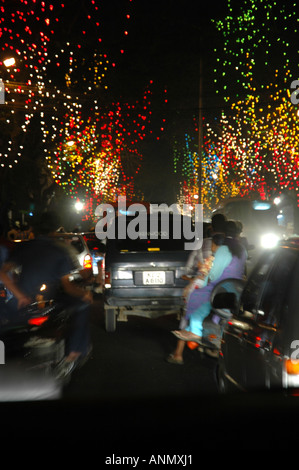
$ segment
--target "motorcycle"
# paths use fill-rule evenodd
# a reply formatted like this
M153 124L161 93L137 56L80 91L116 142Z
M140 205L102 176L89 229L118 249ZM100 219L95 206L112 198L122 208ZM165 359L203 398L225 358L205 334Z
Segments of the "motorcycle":
M231 311L224 309L218 308L216 303L214 303L214 299L217 294L228 292L236 296L236 302L238 302L245 283L245 281L240 279L230 278L219 282L213 289L210 300L212 305L213 305L210 313L203 322L203 334L200 342L188 342L187 344L191 350L192 349L196 348L201 352L213 358L218 358L221 345L221 341L223 330L225 325L232 315Z
M47 286L43 284L39 293L31 304L19 310L17 320L11 322L6 300L10 298L9 293L4 286L0 286L0 343L2 347L4 357L0 361L0 401L19 399L31 399L60 398L63 387L70 381L71 373L61 378L56 375L62 360L65 356L65 347L70 324L71 310L61 303L54 299L46 299Z

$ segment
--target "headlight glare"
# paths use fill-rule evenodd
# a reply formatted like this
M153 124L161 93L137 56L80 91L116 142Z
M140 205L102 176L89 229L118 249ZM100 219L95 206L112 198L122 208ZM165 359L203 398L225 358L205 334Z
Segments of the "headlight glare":
M268 233L261 236L261 244L262 248L266 249L270 249L275 247L278 244L279 238L276 234L272 233Z

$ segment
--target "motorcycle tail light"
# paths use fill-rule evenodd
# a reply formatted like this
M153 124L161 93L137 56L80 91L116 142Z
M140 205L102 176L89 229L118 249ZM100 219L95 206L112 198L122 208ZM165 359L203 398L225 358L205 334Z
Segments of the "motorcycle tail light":
M47 316L42 316L38 317L31 318L28 320L28 324L34 326L40 326L47 321L49 317Z
M6 294L6 290L3 288L4 289L0 288L0 298L1 298L5 299L7 295Z
M92 269L92 257L89 255L85 255L83 264L83 268L86 269Z

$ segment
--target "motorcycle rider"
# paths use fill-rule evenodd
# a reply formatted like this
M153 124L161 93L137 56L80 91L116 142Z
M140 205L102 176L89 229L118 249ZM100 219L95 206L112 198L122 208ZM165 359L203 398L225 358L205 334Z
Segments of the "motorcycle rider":
M69 276L70 272L77 268L69 252L60 245L51 237L60 225L59 217L53 212L46 212L41 215L35 233L35 239L18 244L16 248L0 270L0 279L3 283L12 293L14 297L7 303L8 312L12 322L18 320L21 308L25 307L35 300L42 284L49 286L51 295L72 309L70 334L68 339L66 355L60 366L58 376L63 376L75 367L79 361L88 355L90 348L89 317L89 308L93 300L91 292L84 289L70 281ZM16 267L20 271L17 282L10 274Z

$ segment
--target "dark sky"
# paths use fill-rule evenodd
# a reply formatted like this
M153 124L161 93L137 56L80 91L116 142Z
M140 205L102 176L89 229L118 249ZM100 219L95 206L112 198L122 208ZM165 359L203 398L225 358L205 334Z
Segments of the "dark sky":
M220 10L216 8L218 2L221 6L227 2L223 1L213 2L213 8L204 2L175 0L152 1L148 2L133 0L131 8L127 8L131 16L129 23L124 19L128 0L110 0L105 8L103 27L104 33L103 47L107 46L110 52L115 58L120 75L115 75L116 87L125 95L137 93L149 79L153 79L158 87L167 86L173 100L174 106L188 107L193 105L194 99L194 92L198 93L199 62L200 52L206 62L206 69L211 67L211 54L215 32L210 20L212 16L221 14ZM128 28L128 36L124 38L123 29ZM125 53L119 55L119 49L124 49Z
M202 57L204 74L203 89L203 107L212 107L215 99L213 94L211 73L213 65L212 52L214 44L215 32L210 20L212 15L222 13L215 2L206 2L171 0L134 1L130 3L124 0L110 0L106 6L103 16L103 46L107 46L117 65L109 80L109 91L117 97L119 93L127 100L140 97L149 80L153 80L152 110L153 114L153 134L141 145L144 157L142 169L135 182L145 194L146 199L169 203L175 202L178 189L178 177L173 176L173 146L174 136L186 131L192 124L193 115L198 115L199 95L200 55ZM162 117L166 111L165 130L162 135L159 131ZM167 89L167 110L163 107L162 95L165 88ZM128 35L124 37L123 32L127 27ZM126 18L127 10L130 15L129 23ZM227 3L222 0L219 5ZM124 50L123 54L119 53L120 49Z

